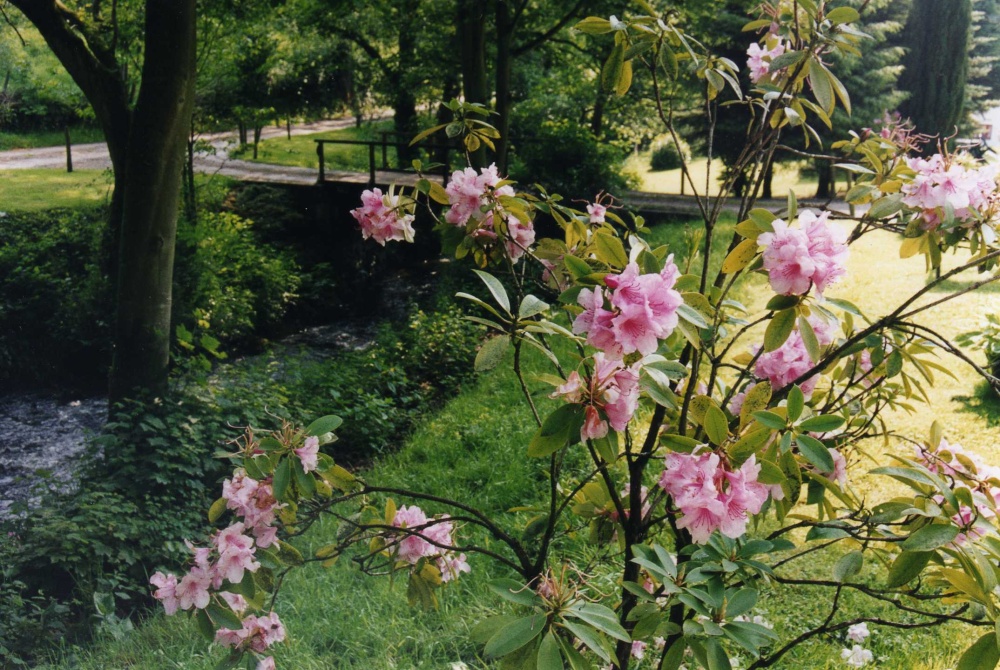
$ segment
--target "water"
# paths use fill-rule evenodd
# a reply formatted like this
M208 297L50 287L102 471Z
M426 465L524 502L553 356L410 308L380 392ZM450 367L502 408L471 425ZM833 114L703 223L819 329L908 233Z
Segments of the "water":
M45 475L51 475L53 481L65 486L72 486L78 460L85 451L88 437L96 434L105 424L107 403L106 398L93 398L70 401L39 395L15 395L0 398L0 517L8 515L12 505L17 501L30 499L31 486Z

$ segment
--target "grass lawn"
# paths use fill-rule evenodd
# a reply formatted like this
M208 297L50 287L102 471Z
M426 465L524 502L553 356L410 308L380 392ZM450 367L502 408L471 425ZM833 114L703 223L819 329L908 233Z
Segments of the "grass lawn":
M46 130L21 133L0 132L0 151L57 146L63 146L65 142L64 130ZM85 127L71 128L70 135L73 144L104 142L104 135L99 128Z
M340 130L298 136L273 138L261 141L258 147L257 162L319 169L315 139L363 140L381 139L380 132L393 130L393 122L389 120L364 125L360 128L353 127ZM351 170L367 172L369 165L368 147L349 145L325 145L325 164L328 169L341 170ZM234 157L246 160L253 160L252 145L240 151L232 153ZM388 158L391 165L396 168L395 149L388 148ZM377 163L381 167L381 150L379 149L376 156ZM387 141L394 141L391 135Z
M73 208L89 206L104 202L110 197L112 180L109 172L98 170L79 170L69 173L61 170L45 169L17 170L0 171L0 211L34 211L58 207Z
M644 152L630 156L625 167L639 175L641 184L640 189L648 192L681 194L682 171L678 168L673 170L653 171L649 168L650 152ZM791 188L799 198L809 198L816 195L816 177L801 176L800 171L804 164L797 162L776 165L772 186L773 195L778 198L785 197ZM708 162L705 158L698 158L689 162L689 169L699 194L705 194ZM711 178L707 188L710 195L718 195L719 187L719 178L724 168L723 162L717 159L712 162ZM839 193L846 191L846 182L841 171L837 171ZM684 191L687 195L692 193L689 183L685 180Z
M498 599L485 592L484 582L499 573L485 559L474 557L473 572L443 591L441 610L429 613L411 610L406 604L404 583L361 576L347 560L326 571L313 567L295 572L277 609L290 630L291 642L274 651L280 667L307 670L332 669L449 668L460 660L472 668L485 667L467 632ZM541 496L541 469L522 456L533 427L513 376L502 369L486 375L421 424L401 451L378 462L367 476L372 481L416 488L474 502L494 515ZM47 667L89 670L120 668L210 669L223 655L220 649L207 650L188 618L155 615L122 640L102 640L88 648L71 649ZM997 403L975 395L975 377L967 370L946 360L958 379L941 378L930 392L932 403L914 416L890 416L890 422L911 437L922 438L934 417L943 423L949 437L980 453L988 461L1000 463ZM829 292L831 297L849 298L876 318L925 282L922 259L899 260L897 239L875 233L852 248L848 277ZM872 625L873 634L867 646L875 655L874 668L905 670L941 670L955 666L957 655L981 633L954 625L928 631L900 631ZM808 589L772 587L753 611L768 618L785 641L823 620L828 596ZM979 315L996 304L996 291L969 295L924 314L924 319L951 336L976 325ZM846 667L840 659L843 639L822 636L806 644L774 666L786 670ZM871 463L858 463L852 468L852 485L882 501L892 490L885 480L864 476ZM839 552L820 552L796 570L813 577L828 578ZM841 617L892 615L889 606L875 607L847 593ZM684 225L657 226L651 233L656 242L668 243L681 254ZM320 546L336 530L331 524L315 529L302 548ZM718 264L733 227L732 221L722 223L713 261ZM878 586L881 572L868 566L859 578ZM525 519L517 514L503 514L505 524L517 528ZM744 289L742 296L753 310L761 308ZM973 274L956 278L959 285L975 278ZM870 445L873 455L884 452L880 445ZM537 366L538 359L531 356L528 367Z

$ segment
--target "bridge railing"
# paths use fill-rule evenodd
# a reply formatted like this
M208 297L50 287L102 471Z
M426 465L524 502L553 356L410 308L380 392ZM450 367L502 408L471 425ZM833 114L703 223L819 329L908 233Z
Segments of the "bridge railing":
M437 142L422 142L411 146L408 142L390 139L395 133L381 131L379 140L316 139L319 169L318 182L324 183L327 171L325 149L325 145L339 145L362 146L367 147L369 186L375 186L378 172L391 172L406 173L413 169L409 166L392 167L389 161L389 149L392 148L415 152L425 150L434 161L441 163L440 172L446 179L451 171L451 152L460 150L458 146ZM377 158L382 158L379 165Z

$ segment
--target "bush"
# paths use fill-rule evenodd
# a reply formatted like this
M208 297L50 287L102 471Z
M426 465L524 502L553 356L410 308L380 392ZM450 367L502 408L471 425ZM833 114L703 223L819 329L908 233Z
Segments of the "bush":
M527 187L535 183L544 183L548 190L570 198L592 199L601 190L616 194L635 187L636 179L625 173L623 166L629 152L621 148L602 142L587 129L574 122L566 120L545 120L536 124L519 118L512 136L526 138L513 143L510 170L510 177Z
M650 166L653 171L662 171L682 168L682 161L688 158L688 153L685 151L683 155L679 152L676 144L672 140L668 139L654 145L650 159Z

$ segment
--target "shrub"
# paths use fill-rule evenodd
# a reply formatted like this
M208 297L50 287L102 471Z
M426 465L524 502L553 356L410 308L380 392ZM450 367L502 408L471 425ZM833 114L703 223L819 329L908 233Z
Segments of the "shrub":
M654 145L650 159L650 166L653 171L661 171L677 169L681 168L683 159L687 159L689 155L686 150L683 154L679 152L676 144L672 140L668 139Z

